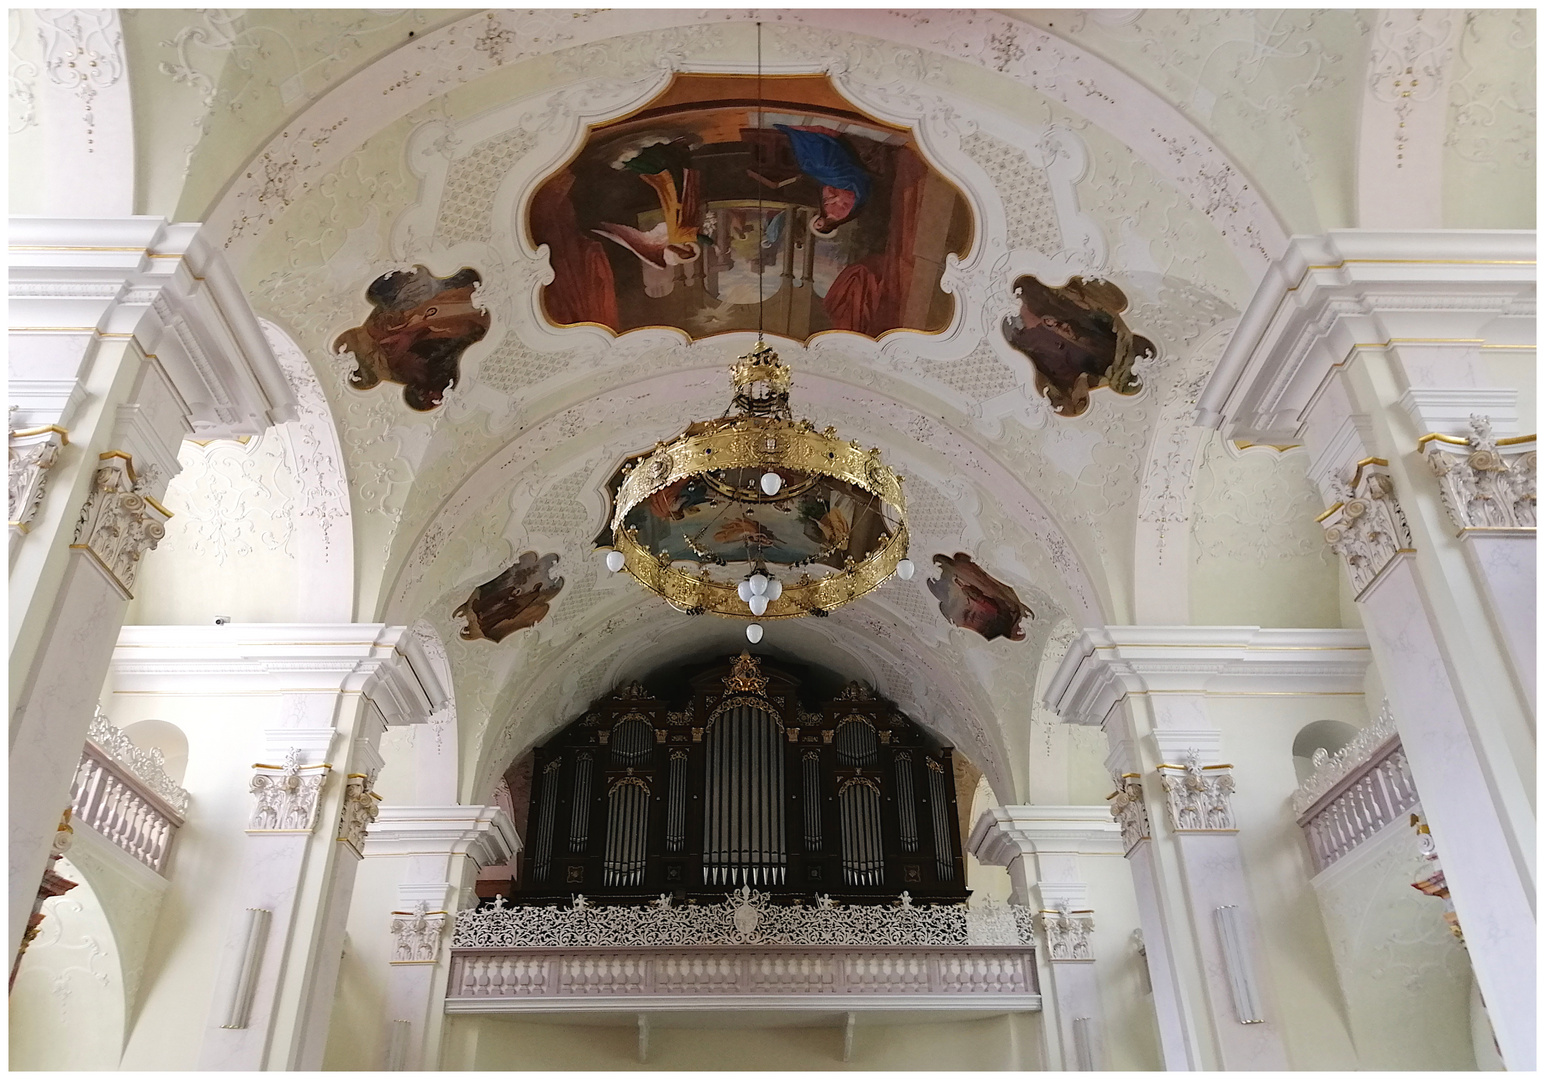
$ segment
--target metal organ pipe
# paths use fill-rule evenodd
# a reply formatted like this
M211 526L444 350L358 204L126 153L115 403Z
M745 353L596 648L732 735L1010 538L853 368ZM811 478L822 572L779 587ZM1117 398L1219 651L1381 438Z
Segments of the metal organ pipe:
M611 762L614 767L647 766L655 744L654 730L651 724L643 718L635 715L624 719L612 728L610 736Z
M593 764L592 755L587 751L580 751L576 756L571 802L571 816L568 847L571 854L583 852L588 842L588 834L591 812L591 795Z
M784 762L777 724L768 712L754 707L736 706L715 717L706 740L706 786L704 862L705 884L781 884L785 879L786 855L784 839Z
M680 852L684 849L686 834L687 772L688 756L686 750L671 750L669 764L666 845L667 852Z
M932 814L937 877L939 881L948 881L954 878L954 849L948 801L942 764L929 757L926 761L929 774L930 803Z
M533 845L533 874L536 882L545 882L549 874L558 794L557 785L561 767L561 759L554 759L544 767L536 829Z
M604 861L604 883L609 886L636 886L642 884L646 861L646 848L649 800L649 788L640 778L626 777L616 781L610 789L607 837Z
M807 852L815 853L821 850L822 836L821 780L818 751L807 751L803 756L803 787L805 848Z
M842 828L842 858L846 883L853 885L883 885L883 837L880 818L880 791L875 783L864 776L846 780L840 787L838 797Z
M919 840L916 811L916 791L911 753L904 751L895 753L893 762L896 781L896 798L899 821L899 838L902 852L917 853Z

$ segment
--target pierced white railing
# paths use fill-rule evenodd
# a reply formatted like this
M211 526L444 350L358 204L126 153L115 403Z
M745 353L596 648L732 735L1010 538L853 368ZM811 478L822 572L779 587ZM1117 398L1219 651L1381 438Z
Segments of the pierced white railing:
M1318 750L1314 758L1315 771L1299 788L1292 801L1308 843L1317 874L1418 804L1419 798L1387 701L1377 721L1334 755Z
M892 905L778 906L766 895L744 887L717 903L674 905L666 898L646 907L592 905L579 896L570 906L502 906L464 911L456 917L446 1010L450 1012L563 1011L616 1008L661 1010L721 1007L732 997L735 1007L878 1008L1039 1008L1033 915L1029 908L994 904L913 906L907 897Z
M160 751L139 748L98 710L91 724L71 793L74 820L86 824L157 873L164 873L175 832L182 825L190 795L164 773Z

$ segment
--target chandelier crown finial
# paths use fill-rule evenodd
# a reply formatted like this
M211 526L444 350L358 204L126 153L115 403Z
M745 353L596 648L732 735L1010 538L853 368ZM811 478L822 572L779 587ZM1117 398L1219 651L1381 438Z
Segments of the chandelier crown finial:
M740 410L758 415L776 411L786 412L792 383L791 369L781 361L777 353L761 337L750 352L741 356L731 370L735 393L734 403Z

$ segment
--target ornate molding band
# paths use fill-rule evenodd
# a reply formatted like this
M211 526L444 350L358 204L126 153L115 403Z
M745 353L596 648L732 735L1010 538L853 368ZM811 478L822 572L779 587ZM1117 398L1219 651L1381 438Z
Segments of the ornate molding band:
M1231 796L1235 789L1231 764L1201 765L1199 751L1191 749L1182 765L1164 764L1158 765L1161 785L1166 794L1170 827L1177 832L1236 832L1237 828L1231 805Z
M321 793L331 769L331 764L302 765L302 751L298 748L290 748L283 766L256 764L252 767L257 771L250 782L249 791L257 800L249 824L247 833L310 833L314 827Z
M146 551L154 549L165 534L165 523L173 515L146 493L159 483L158 469L147 465L141 475L136 475L131 458L119 450L102 454L93 482L91 493L82 509L71 548L85 552L104 570L125 599L131 599L139 562Z
M1054 910L1041 911L1041 922L1047 940L1048 960L1055 962L1067 962L1071 961L1090 962L1094 960L1090 938L1094 927L1093 912L1089 910L1073 910L1065 901L1059 903Z
M1438 479L1441 498L1450 518L1462 532L1474 529L1536 529L1536 454L1534 435L1505 439L1494 438L1490 416L1470 415L1471 438L1463 441L1431 433L1418 442L1423 456Z
M1412 540L1405 516L1394 494L1394 482L1385 470L1388 463L1376 457L1360 462L1350 484L1336 484L1338 501L1320 517L1327 543L1344 559L1355 596L1358 600L1379 575L1400 553L1412 550Z
M1124 773L1114 778L1116 790L1106 798L1110 803L1110 811L1113 818L1120 826L1125 854L1129 854L1141 841L1151 838L1151 828L1149 816L1144 800L1140 774L1134 773Z
M48 472L57 461L61 449L69 443L67 429L53 425L46 427L9 432L8 478L9 482L9 526L13 535L25 534L41 506L45 491Z

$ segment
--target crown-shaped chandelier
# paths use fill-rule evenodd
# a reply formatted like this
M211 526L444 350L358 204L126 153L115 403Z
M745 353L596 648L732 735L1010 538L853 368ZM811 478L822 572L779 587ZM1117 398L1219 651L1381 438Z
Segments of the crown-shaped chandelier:
M912 578L901 478L883 462L877 449L842 440L832 427L818 432L808 420L793 420L789 405L791 371L759 336L756 346L732 367L733 395L729 409L718 419L696 422L625 469L612 517L613 549L605 555L609 570L625 571L680 610L753 620L822 616L868 593L892 576ZM761 622L751 621L746 635L753 644L762 638Z

